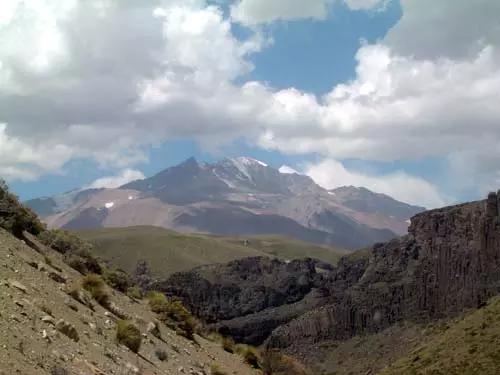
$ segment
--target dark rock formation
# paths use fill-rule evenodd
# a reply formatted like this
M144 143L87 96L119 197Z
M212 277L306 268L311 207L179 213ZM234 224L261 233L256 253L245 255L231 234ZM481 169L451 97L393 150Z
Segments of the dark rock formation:
M351 285L361 277L360 267L351 265L349 269L341 266L331 272L327 264L311 259L294 260L289 262L261 257L253 257L233 261L225 264L205 266L172 275L168 280L154 283L148 288L163 291L166 295L180 298L197 316L226 335L231 335L236 341L258 345L278 326L286 323L304 313L325 303L333 289L330 285L337 277L340 281L339 285Z
M330 293L329 302L318 309L312 310L275 330L267 341L268 346L281 348L293 353L295 345L332 339L344 339L363 332L376 332L401 320L427 321L457 314L466 308L476 308L484 305L488 298L500 292L500 194L491 193L486 200L424 212L412 217L408 235L383 244L377 244L372 248L367 267L357 283L353 284L352 280L344 281L344 287L339 286L341 279L330 285L341 292Z

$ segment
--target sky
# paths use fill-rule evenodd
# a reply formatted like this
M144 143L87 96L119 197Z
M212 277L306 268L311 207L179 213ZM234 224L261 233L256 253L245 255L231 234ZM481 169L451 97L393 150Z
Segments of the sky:
M81 186L113 187L150 175L195 155L198 160L211 162L227 156L251 156L275 167L285 165L308 175L327 189L345 185L363 186L405 202L430 208L484 197L488 191L500 188L500 1L489 0L211 0L1 0L0 5L0 175L22 199L56 194Z

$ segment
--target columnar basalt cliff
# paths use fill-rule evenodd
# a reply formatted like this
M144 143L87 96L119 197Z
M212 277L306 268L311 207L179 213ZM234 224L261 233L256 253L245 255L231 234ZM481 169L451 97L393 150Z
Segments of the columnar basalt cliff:
M232 336L236 341L257 345L262 343L277 326L284 324L310 310L321 306L331 299L334 292L341 295L343 290L357 282L362 275L366 264L366 260L350 263L341 264L332 273L331 266L312 259L293 260L289 262L261 257L253 257L233 261L225 264L205 266L172 275L169 279L149 285L149 289L159 290L170 296L179 298L202 320L223 334Z
M267 345L293 351L295 345L333 339L344 339L363 332L376 332L402 320L427 321L457 314L467 308L476 308L486 303L487 299L500 292L500 193L490 193L486 201L479 201L425 212L412 217L408 235L389 242L375 245L372 249L366 269L356 284L346 288L340 293L330 293L330 302L318 309L312 310L275 330L268 339ZM331 285L339 285L337 281Z

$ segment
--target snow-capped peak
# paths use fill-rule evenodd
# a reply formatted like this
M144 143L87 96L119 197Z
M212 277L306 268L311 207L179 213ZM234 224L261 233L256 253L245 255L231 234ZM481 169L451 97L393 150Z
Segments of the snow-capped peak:
M243 165L247 166L254 165L259 165L265 167L269 166L267 164L259 160L250 157L246 157L242 156L243 157L230 158L229 160L233 162L233 164L238 165Z
M300 174L299 172L292 168L288 166L284 165L279 168L279 172L283 174Z

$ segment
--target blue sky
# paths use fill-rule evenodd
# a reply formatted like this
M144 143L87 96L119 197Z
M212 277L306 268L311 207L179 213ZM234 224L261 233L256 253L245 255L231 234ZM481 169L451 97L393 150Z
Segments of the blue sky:
M285 164L309 175L319 183L328 188L349 184L362 185L407 202L431 207L479 197L500 182L496 162L500 134L488 132L500 113L492 111L489 116L465 95L444 97L442 92L460 92L461 87L473 87L478 82L493 82L499 77L498 40L491 31L495 24L482 12L461 1L437 8L434 17L426 17L424 2L370 0L311 0L309 4L270 6L261 0L215 1L190 0L159 9L153 0L145 2L143 9L110 8L100 21L94 10L76 0L75 13L86 22L78 29L88 48L77 54L63 24L73 14L53 0L45 0L45 7L31 9L34 21L26 22L16 0L8 0L2 12L10 17L0 18L0 33L9 37L16 21L31 38L25 51L8 42L0 56L0 78L8 89L0 89L0 157L0 175L7 179L13 191L24 199L61 193L108 176L148 176L191 157L211 162L226 156L251 156L277 168ZM477 119L488 136L473 142L461 120ZM457 36L457 27L467 13L482 21L483 27ZM31 78L16 81L18 65L9 65L13 56L27 64L22 72ZM442 27L436 40L423 39L427 31L446 22L452 26ZM483 106L495 98L487 88L474 97ZM116 25L126 19L131 31L122 30ZM157 66L151 57L161 52L163 62ZM28 51L29 43L41 35L45 36ZM456 118L446 105L463 111ZM484 41L481 48L471 49L479 39ZM476 184L466 181L474 172ZM471 82L462 82L465 70ZM436 100L444 99L442 111ZM484 152L494 146L495 152Z

